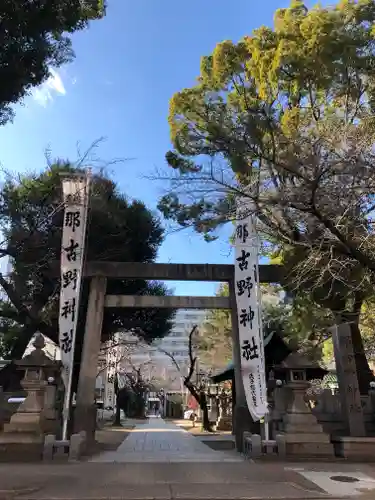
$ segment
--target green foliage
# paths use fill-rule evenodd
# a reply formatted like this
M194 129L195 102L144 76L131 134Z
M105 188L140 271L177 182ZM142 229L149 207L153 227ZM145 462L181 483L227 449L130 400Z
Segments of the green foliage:
M174 205L168 205L168 195L159 201L165 215L183 226L192 225L197 231L212 235L220 224L236 219L236 201L247 199L256 217L259 235L269 247L281 251L282 263L287 271L284 286L290 291L303 293L322 308L331 310L336 322L349 322L356 351L355 355L361 393L367 393L369 381L374 377L367 364L358 324L360 311L365 299L372 296L375 279L375 251L373 222L375 178L374 172L375 114L375 3L371 0L342 0L335 6L307 8L302 2L293 0L289 8L276 10L273 28L261 26L236 44L229 41L220 42L211 54L202 58L200 75L196 85L175 94L171 99L169 117L173 154L167 156L168 164L177 172L187 189L174 198ZM202 192L210 203L209 208L201 202ZM174 177L171 195L177 195L175 187L178 183ZM194 179L198 188L194 194Z
M13 118L12 105L20 101L30 92L32 88L41 84L50 76L49 68L57 68L70 61L75 57L72 49L71 36L75 31L86 28L90 20L99 19L105 15L105 0L90 0L86 1L76 0L32 1L2 0L0 7L0 39L2 40L0 52L0 125Z
M200 75L196 85L176 93L170 101L169 122L174 150L166 155L168 165L179 172L187 191L177 196L176 190L161 199L159 205L165 215L182 226L191 225L199 232L212 236L217 226L235 218L235 200L244 196L251 200L257 216L260 235L269 242L301 248L304 253L304 275L312 267L325 269L323 277L339 275L338 281L358 286L366 292L373 280L366 271L375 272L375 259L373 231L367 215L372 211L375 180L373 174L375 127L373 111L375 99L375 8L372 0L344 0L332 7L317 6L309 10L300 1L293 1L289 8L276 11L273 28L261 27L235 45L230 40L219 43L212 54L202 58ZM199 183L194 200L194 186L190 179ZM201 192L205 192L205 202L201 198Z
M334 361L333 347L330 329L335 325L335 317L330 308L320 305L314 292L300 290L293 294L287 305L282 303L265 306L264 315L269 320L274 318L283 325L284 338L297 346L314 359L323 361L328 364ZM361 308L359 320L359 326L367 358L372 361L375 359L375 339L374 334L375 328L374 297L372 296L365 300Z
M334 318L330 310L316 304L308 292L299 291L286 303L283 301L266 305L264 311L265 320L278 322L284 335L284 339L292 346L300 350L314 360L321 360L323 356L323 347L325 342L329 335L327 329L334 325Z
M9 256L12 270L7 279L0 275L0 283L8 296L0 311L3 348L12 359L21 355L32 334L38 329L57 342L59 285L52 267L53 262L59 261L61 249L61 233L63 220L61 182L61 173L80 170L67 162L57 162L40 174L28 174L16 180L8 177L0 194L0 217L1 227L5 240L1 254ZM88 233L86 247L88 261L151 262L156 258L158 248L163 238L163 230L158 219L140 201L127 199L118 189L115 183L102 171L93 176L89 209ZM147 342L166 335L172 327L173 311L164 309L125 309L107 308L104 313L103 328L103 340L122 329L135 331ZM107 294L164 295L170 293L164 284L139 280L108 280ZM85 280L83 287L77 334L77 355L79 359L83 335L89 287ZM8 332L11 326L14 333Z
M328 336L327 329L335 324L332 312L316 304L308 293L304 292L295 293L292 300L287 303L282 298L283 289L277 285L261 285L262 297L263 327L265 337L272 332L276 332L293 347L300 350L312 359L321 360L323 356L323 347ZM199 358L208 368L219 369L224 367L232 358L232 332L230 310L213 310L209 313L197 340L198 354ZM217 295L222 296L229 296L228 285L222 285L219 289Z
M0 359L9 359L9 354L15 346L22 335L23 331L23 326L19 324L12 319L7 316L15 312L10 303L3 301L0 305L1 308L0 313Z
M375 311L374 307L375 303L375 299L374 296L367 298L362 306L359 321L359 326L367 359L374 364L375 361L375 338L374 334L375 330ZM324 343L323 348L323 355L324 361L328 364L334 361L334 354L332 338L328 338Z

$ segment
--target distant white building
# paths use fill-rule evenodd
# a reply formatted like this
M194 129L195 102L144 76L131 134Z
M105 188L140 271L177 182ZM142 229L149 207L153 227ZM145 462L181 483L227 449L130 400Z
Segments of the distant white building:
M149 354L151 359L151 365L157 378L164 382L165 390L171 390L180 391L182 387L181 376L187 374L190 366L189 353L189 335L194 325L201 327L205 321L207 316L207 311L199 309L187 309L189 310L179 309L176 314L173 326L169 335L153 342L152 349ZM179 367L180 371L176 368L176 363Z

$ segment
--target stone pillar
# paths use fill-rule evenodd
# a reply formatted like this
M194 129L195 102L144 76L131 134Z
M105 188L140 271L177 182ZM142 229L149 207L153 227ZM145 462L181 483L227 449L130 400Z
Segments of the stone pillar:
M54 378L53 381L49 381L47 386L45 390L44 405L43 415L44 421L44 428L46 433L56 435L60 435L60 416L57 407L57 386Z
M332 327L332 333L336 366L337 376L341 401L341 409L343 420L346 425L349 436L356 437L363 437L366 435L363 411L362 407L356 368L355 358L350 328L350 324L346 323Z
M0 388L0 431L2 430L4 422L4 402L3 389L1 385Z
M102 325L107 281L106 277L98 276L91 279L83 347L76 402L76 407L74 413L74 430L77 434L81 431L86 431L88 441L92 440L95 435L96 420L95 389L98 366L98 359L101 341Z
M232 408L231 407L232 423L232 435L236 434L235 433L234 420L236 397L235 378L233 373L232 382L232 400L231 404Z
M243 433L246 431L254 431L253 422L248 409L242 378L241 369L241 352L240 347L238 323L236 298L234 282L232 279L229 283L229 292L231 311L232 339L233 347L234 376L235 382L236 403L235 404L233 418L233 423L236 447L238 451L243 452Z
M56 387L55 383L50 382L46 388L45 395L45 399L44 406L46 415L50 416L51 418L55 418L56 414L56 410L55 406L56 400Z
M271 425L271 431L273 438L283 430L283 417L286 411L287 405L285 394L285 388L280 386L276 386L272 394L272 403L270 419Z

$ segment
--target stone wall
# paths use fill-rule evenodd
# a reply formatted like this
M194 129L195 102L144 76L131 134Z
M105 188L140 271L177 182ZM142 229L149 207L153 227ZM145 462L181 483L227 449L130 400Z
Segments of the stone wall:
M306 402L309 406L326 433L333 435L341 436L348 435L348 430L345 425L341 413L341 399L339 393L330 389L325 389L317 393L306 395ZM274 436L279 432L283 432L283 425L282 420L286 410L288 399L288 392L286 387L275 388L273 398L272 421L272 432ZM361 396L361 401L365 420L366 432L368 436L375 436L375 390L370 390L367 396Z
M333 392L329 389L325 389L320 393L309 397L309 403L318 420L322 425L325 431L333 435L348 435L348 430L341 415L341 399L337 390ZM364 418L366 431L366 435L371 436L375 436L375 390L370 390L367 396L361 396L361 402Z

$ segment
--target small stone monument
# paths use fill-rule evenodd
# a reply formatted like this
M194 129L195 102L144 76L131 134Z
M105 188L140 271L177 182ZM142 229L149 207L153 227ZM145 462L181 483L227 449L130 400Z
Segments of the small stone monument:
M336 455L354 460L360 460L373 461L375 458L375 438L366 436L364 415L358 381L354 351L351 333L350 324L346 323L333 327L332 332L334 351L341 404L341 411L343 420L347 430L347 436L334 436L333 441Z
M283 372L286 378L285 395L287 399L287 405L286 412L283 417L283 432L285 439L285 449L286 455L302 456L306 457L313 456L333 456L333 446L330 441L330 436L324 432L322 427L307 405L305 396L307 390L310 386L308 379L308 372L319 370L319 367L302 354L297 352L292 352L275 371L279 374Z
M24 371L24 377L21 384L27 394L25 399L11 418L10 422L4 425L4 429L0 436L0 451L7 453L7 456L13 452L20 453L26 459L30 454L34 458L42 455L44 436L46 429L46 417L45 410L48 403L48 396L46 389L48 384L47 377L53 377L59 370L60 363L52 360L47 356L43 350L45 346L44 338L42 334L37 334L33 343L35 349L28 355L21 360L16 362L19 369Z
M363 412L356 369L355 359L350 327L350 324L342 324L333 328L332 334L338 381L341 400L342 415L347 428L348 435L356 437L363 437L366 435Z

